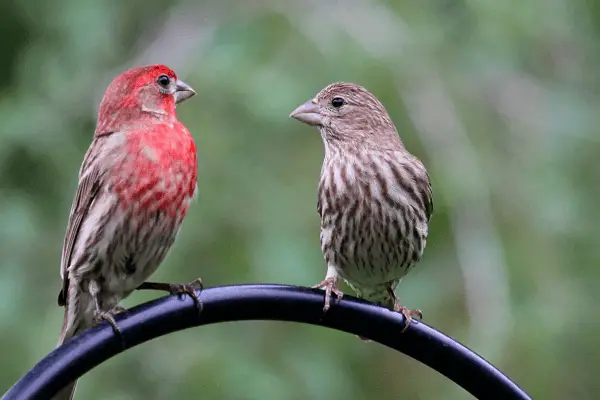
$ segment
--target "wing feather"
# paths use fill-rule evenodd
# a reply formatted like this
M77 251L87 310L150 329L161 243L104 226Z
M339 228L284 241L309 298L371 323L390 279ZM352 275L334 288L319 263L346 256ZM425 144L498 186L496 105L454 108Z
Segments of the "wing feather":
M99 152L102 147L102 142L106 136L102 136L95 139L86 153L84 159L79 175L79 182L68 220L67 228L63 246L60 274L63 281L63 286L58 297L58 303L60 307L66 305L69 282L68 273L68 269L71 262L74 247L82 225L90 208L102 185L102 172L98 164Z

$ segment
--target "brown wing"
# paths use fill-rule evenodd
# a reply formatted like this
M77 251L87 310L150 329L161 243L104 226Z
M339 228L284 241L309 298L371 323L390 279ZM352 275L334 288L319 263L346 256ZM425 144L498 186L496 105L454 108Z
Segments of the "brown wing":
M428 222L433 214L434 210L433 196L431 182L429 176L429 175L426 171L427 182L426 203L426 213Z
M68 268L71 262L74 245L76 241L83 221L88 213L90 206L97 194L101 185L101 172L98 166L98 155L100 147L104 137L100 137L95 139L86 153L79 175L79 183L71 209L68 221L66 235L64 240L60 271L63 282L63 286L58 296L58 306L65 306L67 299L69 281L68 276Z
M432 188L429 175L423 163L416 157L409 153L404 152L398 155L397 153L396 157L407 159L413 166L414 170L414 180L416 184L416 190L423 201L425 215L428 222L429 222L434 210Z
M324 195L325 186L322 178L320 178L318 186L317 197L317 211L319 215L322 219L323 216L322 211L323 204L322 203L322 198Z

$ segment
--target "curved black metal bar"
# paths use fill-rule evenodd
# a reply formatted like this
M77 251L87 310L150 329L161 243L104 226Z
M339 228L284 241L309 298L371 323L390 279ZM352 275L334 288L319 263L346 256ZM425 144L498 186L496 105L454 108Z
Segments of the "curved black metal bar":
M402 315L348 296L338 303L334 303L325 316L322 311L323 291L293 286L273 285L236 285L204 289L198 293L204 306L203 312L199 315L192 299L188 296L167 296L135 307L115 318L128 348L166 334L192 327L228 321L253 320L273 320L297 322L323 326L367 337L410 356L443 374L479 399L501 398L505 400L514 399L531 399L525 392L493 366L467 348L423 323L415 322L403 333L404 319ZM124 350L119 339L108 323L103 323L84 332L53 351L17 382L2 398L8 400L25 400L48 399L62 387L108 359Z

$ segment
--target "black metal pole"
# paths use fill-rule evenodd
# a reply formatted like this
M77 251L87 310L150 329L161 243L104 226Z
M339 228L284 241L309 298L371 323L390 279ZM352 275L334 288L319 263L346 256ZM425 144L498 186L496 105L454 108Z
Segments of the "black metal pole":
M493 366L467 348L423 323L413 322L404 334L400 332L404 326L404 317L399 313L392 312L349 296L337 303L324 315L322 311L323 291L293 286L273 285L237 285L204 289L199 295L204 307L200 316L190 296L168 296L135 307L115 318L126 344L129 348L163 335L188 328L222 322L248 320L273 320L297 322L323 326L363 336L406 354L436 370L462 387L478 399L531 399L525 392ZM2 396L7 400L25 400L48 399L69 382L80 377L91 369L124 350L120 341L108 323L103 323L80 334L52 352L38 363Z

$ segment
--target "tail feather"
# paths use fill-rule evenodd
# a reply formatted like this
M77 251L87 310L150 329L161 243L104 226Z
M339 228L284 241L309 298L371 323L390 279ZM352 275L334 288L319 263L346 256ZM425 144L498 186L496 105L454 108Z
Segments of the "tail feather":
M395 303L395 298L391 296L386 292L372 292L366 291L359 297L383 307L393 311Z
M69 324L68 313L68 307L65 307L65 312L64 317L63 324L57 347L59 347L82 330L81 328L73 324ZM51 400L72 400L74 397L74 393L76 388L77 380L76 380L68 384L57 393Z
M355 292L358 297L389 309L393 310L397 300L395 293L395 290L403 278L401 278L391 281L369 286L361 285L347 281L346 282Z

